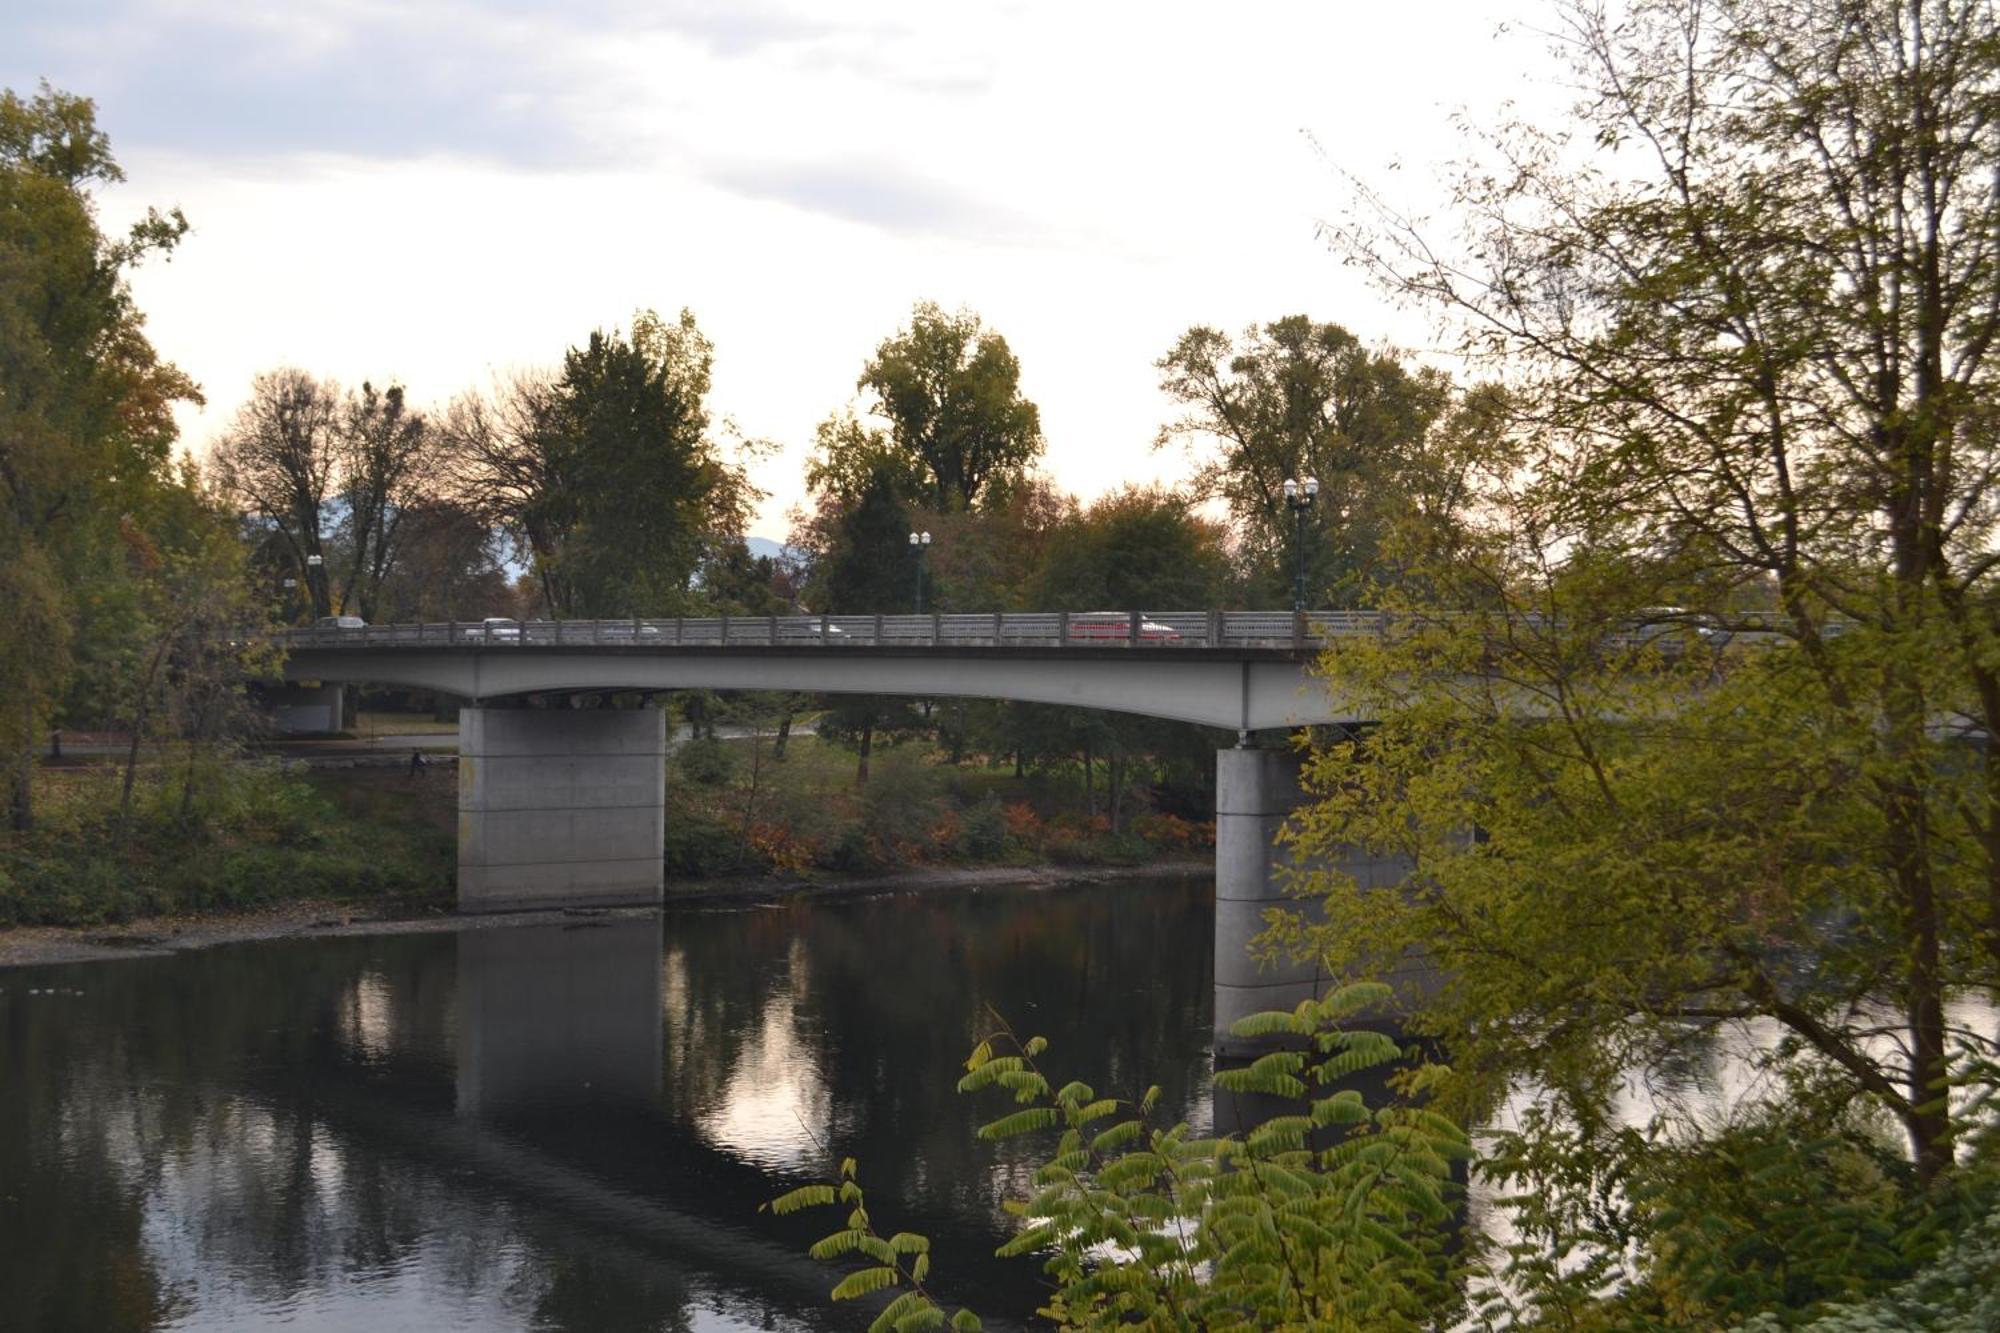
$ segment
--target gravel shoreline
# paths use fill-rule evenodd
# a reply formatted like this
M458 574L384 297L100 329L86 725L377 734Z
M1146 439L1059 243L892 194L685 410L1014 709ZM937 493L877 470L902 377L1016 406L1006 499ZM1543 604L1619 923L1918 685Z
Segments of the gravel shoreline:
M238 912L143 918L114 926L30 926L0 929L0 968L152 957L234 943L288 939L494 929L590 920L637 919L684 907L770 906L789 900L1025 887L1050 888L1140 878L1198 878L1214 873L1211 859L1165 861L1130 867L1005 867L933 868L872 877L818 881L757 879L714 880L669 886L663 907L563 909L468 915L437 911L399 914L338 902L302 900Z

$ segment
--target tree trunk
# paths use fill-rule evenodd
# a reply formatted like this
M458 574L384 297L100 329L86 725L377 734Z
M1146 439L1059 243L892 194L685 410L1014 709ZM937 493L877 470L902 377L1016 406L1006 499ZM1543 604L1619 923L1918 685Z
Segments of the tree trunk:
M871 720L863 725L859 749L856 786L865 786L869 777L869 764L872 747L873 724Z
M1124 757L1121 749L1114 747L1107 760L1108 803L1111 834L1115 837L1122 832L1122 802L1124 771Z
M116 838L118 847L122 850L129 832L129 815L138 758L148 717L154 682L166 651L165 642L155 646L143 677L136 704L131 737L122 782L120 807Z
M1928 1184L1950 1168L1954 1160L1954 1126L1947 1099L1948 1056L1945 1023L1940 908L1936 894L1927 791L1930 758L1924 742L1929 710L1922 683L1911 666L1892 663L1883 672L1884 741L1891 767L1882 788L1888 851L1906 948L1902 992L1909 1044L1907 1125L1920 1180ZM1919 498L1934 485L1919 441L1891 436L1906 467L1904 491L1890 507L1895 586L1891 630L1904 632L1922 623L1929 572Z
M774 762L783 762L786 757L786 752L793 716L792 709L788 706L782 711L777 728L772 755Z
M136 772L136 764L141 748L143 733L148 713L146 702L142 699L135 713L132 732L122 780L120 806L116 842L121 851L128 835L131 804Z
M177 821L183 830L189 827L192 814L192 799L201 745L198 726L196 732L187 738L187 757L183 772L183 783L178 806Z
M20 708L24 714L20 744L20 755L16 755L16 763L8 766L8 826L16 833L26 833L34 828L34 707L24 699Z
M1087 742L1083 748L1083 767L1087 818L1094 820L1097 813L1096 798L1094 782L1093 751Z

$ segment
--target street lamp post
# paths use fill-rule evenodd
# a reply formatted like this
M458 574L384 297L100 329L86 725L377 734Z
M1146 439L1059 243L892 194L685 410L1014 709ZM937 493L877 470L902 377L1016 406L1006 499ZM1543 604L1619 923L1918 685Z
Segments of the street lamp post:
M320 554L315 553L307 555L306 562L308 569L308 595L313 614L316 618L321 612L322 599L320 594L324 584L323 559Z
M908 535L908 541L915 555L915 612L922 615L923 605L923 559L932 541L932 535L927 531L918 532L914 531Z
M1306 566L1305 525L1307 512L1314 506L1319 489L1319 482L1314 478L1308 477L1300 481L1288 479L1283 483L1285 505L1292 510L1295 520L1295 545L1297 566L1294 603L1294 612L1303 612L1306 608Z

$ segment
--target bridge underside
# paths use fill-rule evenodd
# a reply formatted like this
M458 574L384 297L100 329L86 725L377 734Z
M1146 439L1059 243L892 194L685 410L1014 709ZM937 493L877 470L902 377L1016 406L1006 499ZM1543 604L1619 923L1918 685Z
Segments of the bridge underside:
M441 647L433 650L295 650L285 666L288 679L372 683L441 692L473 701L460 712L459 906L468 911L661 902L663 893L665 718L654 708L520 708L527 695L651 694L685 688L988 698L1071 706L1160 717L1249 734L1361 720L1348 702L1329 690L1299 654L1179 650L1155 653L1070 647L1057 654L857 648L654 650ZM1289 751L1238 746L1218 752L1215 972L1218 1049L1228 1052L1227 1026L1250 1011L1289 1007L1333 983L1311 964L1253 963L1245 946L1264 926L1264 912L1286 900L1285 854L1273 840L1300 800L1296 758ZM1401 882L1408 866L1356 853L1338 865L1368 887Z
M534 694L714 689L984 698L1072 706L1164 718L1242 732L1357 720L1354 707L1310 673L1308 660L1290 653L1187 649L1136 651L1119 648L1070 648L1051 653L961 648L950 651L869 647L658 650L540 647L357 650L297 648L286 661L286 679L370 683L434 691L478 701Z

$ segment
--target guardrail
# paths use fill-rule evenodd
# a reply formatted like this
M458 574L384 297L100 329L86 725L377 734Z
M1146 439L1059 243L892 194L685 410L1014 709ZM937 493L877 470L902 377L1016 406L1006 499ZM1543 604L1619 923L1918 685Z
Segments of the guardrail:
M308 628L283 631L282 641L294 648L427 648L466 645L498 648L563 646L732 648L757 646L828 647L859 646L1050 648L1068 647L1309 649L1327 638L1378 635L1388 620L1382 612L1207 612L1046 612L908 615L731 616L662 619L494 621Z

